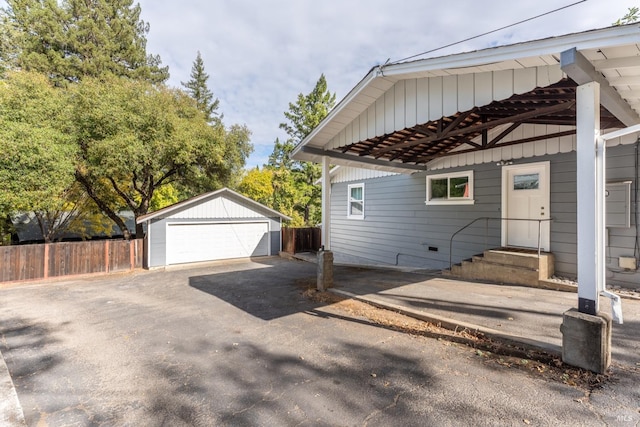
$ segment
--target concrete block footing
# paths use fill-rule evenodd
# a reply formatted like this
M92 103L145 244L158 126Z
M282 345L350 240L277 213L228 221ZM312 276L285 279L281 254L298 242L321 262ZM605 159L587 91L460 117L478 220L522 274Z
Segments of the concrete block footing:
M324 291L329 288L333 287L333 253L330 251L319 251L317 257L318 257L317 268L317 289L320 291Z
M562 347L562 359L564 363L599 373L605 373L611 362L611 343L612 321L611 316L605 313L594 315L583 313L574 308L563 313L563 321L560 328L563 336Z

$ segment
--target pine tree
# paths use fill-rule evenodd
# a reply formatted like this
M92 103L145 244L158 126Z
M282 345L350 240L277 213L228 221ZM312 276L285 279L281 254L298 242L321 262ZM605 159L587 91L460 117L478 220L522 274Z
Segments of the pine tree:
M197 55L192 67L190 77L191 79L187 82L181 82L182 85L193 99L195 99L198 107L206 116L209 123L216 123L220 125L223 115L218 113L219 99L213 99L214 95L208 87L207 82L210 76L206 73L200 51Z
M635 6L628 8L627 12L624 16L613 23L614 26L618 26L638 22L640 19L640 7Z
M335 105L336 95L329 92L327 86L327 80L322 73L313 90L307 95L299 94L296 103L289 103L289 111L283 113L290 123L280 123L280 128L284 130L290 137L295 146L304 139L324 118Z
M321 188L314 183L319 179L321 174L319 165L309 162L291 160L290 155L294 147L304 139L326 116L335 105L336 95L328 90L326 79L323 73L318 80L313 90L307 95L300 93L295 103L289 103L289 110L283 113L288 121L280 124L280 128L286 131L290 138L283 142L276 140L273 152L269 158L269 166L274 169L274 200L279 200L283 204L292 197L291 203L295 203L295 208L299 213L304 224L309 225L317 224L321 219ZM290 191L285 193L284 189L295 189L295 195Z
M12 45L17 46L16 65L22 69L43 72L59 84L78 81L85 77L103 77L109 75L121 76L158 83L168 80L168 67L161 67L161 61L158 55L148 55L146 51L146 36L150 29L149 25L140 19L141 9L139 4L133 5L133 0L67 0L61 3L54 0L7 0L4 25L11 26Z

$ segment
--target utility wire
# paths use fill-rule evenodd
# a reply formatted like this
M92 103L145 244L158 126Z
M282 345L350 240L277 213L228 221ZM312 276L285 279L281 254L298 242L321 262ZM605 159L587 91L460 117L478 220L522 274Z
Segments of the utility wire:
M587 1L588 0L581 0L570 4L526 19L525 19L500 28L496 29L474 36L452 43L433 49L414 55L395 61L389 63L384 65L389 65L398 63L440 50L459 44L497 32L523 23L528 22L547 15L557 12L561 10L566 9Z

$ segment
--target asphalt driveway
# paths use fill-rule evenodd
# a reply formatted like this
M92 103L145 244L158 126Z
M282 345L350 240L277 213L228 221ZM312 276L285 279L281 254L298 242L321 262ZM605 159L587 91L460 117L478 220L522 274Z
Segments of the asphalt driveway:
M129 425L133 426L230 425L334 425L524 425L600 425L605 421L634 419L638 394L629 394L638 376L622 378L615 388L596 393L597 406L577 388L483 362L471 349L430 338L412 336L371 325L363 319L304 298L305 279L314 280L315 264L265 257L256 260L30 285L0 289L0 349L12 377L28 426Z

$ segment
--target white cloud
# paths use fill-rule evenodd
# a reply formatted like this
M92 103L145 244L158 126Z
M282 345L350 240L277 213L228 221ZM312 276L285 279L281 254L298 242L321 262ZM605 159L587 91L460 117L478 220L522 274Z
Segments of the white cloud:
M335 91L340 99L375 65L390 59L396 60L492 30L570 4L570 0L560 3L556 0L541 0L536 2L471 0L442 2L418 0L391 1L385 0L323 0L222 1L188 0L178 2L167 0L142 0L143 18L151 24L148 51L160 54L173 73L170 82L174 86L186 80L197 49L201 51L207 71L211 76L211 88L220 99L226 123L246 123L253 132L253 142L257 150L249 161L249 166L262 165L270 152L275 137L285 137L278 125L284 118L283 113L299 93L309 93L322 72L326 75L330 90ZM536 20L428 55L434 56L608 26L637 2L619 0L614 3L590 0Z

